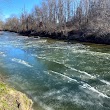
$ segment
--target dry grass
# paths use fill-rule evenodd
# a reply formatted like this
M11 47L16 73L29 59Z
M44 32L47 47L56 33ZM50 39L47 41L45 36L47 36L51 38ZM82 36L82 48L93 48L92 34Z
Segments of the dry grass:
M28 99L26 95L20 92L8 87L7 85L1 82L0 83L0 110L32 110L32 101L29 99Z

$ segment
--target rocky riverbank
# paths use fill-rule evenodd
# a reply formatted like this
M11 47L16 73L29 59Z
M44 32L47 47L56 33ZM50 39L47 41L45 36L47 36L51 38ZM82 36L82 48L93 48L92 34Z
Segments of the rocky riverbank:
M24 94L20 92L15 90L16 89L11 88L8 86L2 81L1 80L3 80L3 78L0 78L0 105L0 110L34 110L32 109L32 105L33 103L31 99L30 99Z

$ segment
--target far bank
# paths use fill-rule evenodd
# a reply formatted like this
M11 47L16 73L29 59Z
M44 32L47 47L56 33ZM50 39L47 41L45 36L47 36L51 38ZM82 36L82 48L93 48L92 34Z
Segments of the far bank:
M62 32L55 32L51 33L43 31L39 32L31 31L20 31L22 32L17 32L21 35L32 37L32 36L36 38L40 37L42 37L40 38L45 37L53 39L63 40L67 42L71 42L75 41L86 42L100 44L105 44L110 45L110 33L105 34L101 35L97 35L97 33L92 33L89 31L85 33L86 32L76 31L71 31L66 34L65 34Z

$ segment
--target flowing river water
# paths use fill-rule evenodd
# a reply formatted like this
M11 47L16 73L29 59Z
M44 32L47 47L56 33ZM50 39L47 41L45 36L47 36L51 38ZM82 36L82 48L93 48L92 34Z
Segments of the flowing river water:
M5 77L7 83L8 83L12 86L28 95L32 99L34 103L34 109L37 110L110 110L110 45L105 45L87 44L74 42L73 44L69 44L66 42L47 39L40 39L30 38L25 36L21 36L14 33L4 32L0 37L0 74Z

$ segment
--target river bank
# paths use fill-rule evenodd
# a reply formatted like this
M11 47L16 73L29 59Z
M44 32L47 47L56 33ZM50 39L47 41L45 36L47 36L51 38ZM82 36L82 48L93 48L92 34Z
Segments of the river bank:
M14 31L5 30L3 31L14 32L24 36L32 37L36 38L41 37L55 39L59 40L63 40L67 42L71 42L70 43L74 41L83 42L91 43L100 44L105 44L110 45L110 33L103 34L101 35L102 34L97 34L96 32L94 33L90 31L85 31L87 32L73 30L66 33L66 34L63 32L52 32L52 33L44 31L36 32L38 31L30 31L32 30L26 31L22 31L18 32Z
M63 32L55 32L51 33L43 31L39 32L25 31L21 31L23 32L17 32L22 35L32 37L30 36L38 37L36 36L45 37L51 38L53 39L64 40L68 42L78 41L82 42L86 42L100 44L105 44L110 45L110 34L108 33L104 35L97 35L97 33L86 32L85 34L85 32L77 31L71 31L66 34L63 34Z
M4 80L0 75L0 110L32 110L32 105L33 103L31 99L30 99L24 94L18 91L17 91L14 89L10 87L6 84L5 85Z

